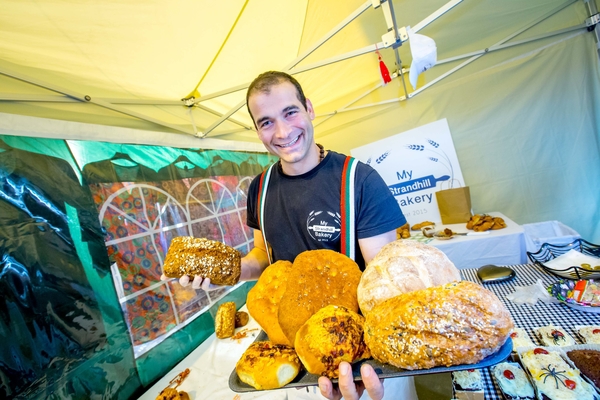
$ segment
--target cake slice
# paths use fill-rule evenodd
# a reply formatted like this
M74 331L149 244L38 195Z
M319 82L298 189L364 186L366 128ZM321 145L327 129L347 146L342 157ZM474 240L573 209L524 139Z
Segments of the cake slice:
M563 358L559 352L539 347L525 351L520 354L521 361L529 373L538 393L538 398L558 399L589 400L593 400L598 398L594 388L581 377L579 370L571 367Z
M548 326L537 328L536 331L541 342L545 346L570 346L575 344L574 339L563 329L559 327L552 325L548 325Z
M587 349L575 349L567 352L567 355L572 362L580 371L582 375L583 375L593 382L596 388L600 388L600 351Z
M526 400L535 398L534 390L524 371L518 363L506 362L502 362L492 367L492 373L495 380L507 400Z
M519 347L531 347L535 345L527 333L524 329L515 327L512 331L510 335L513 343L513 352Z
M587 344L600 344L600 326L583 326L578 329L579 334Z
M484 388L481 373L479 369L469 369L467 370L456 371L452 372L452 376L455 398L461 400L473 400L484 399Z

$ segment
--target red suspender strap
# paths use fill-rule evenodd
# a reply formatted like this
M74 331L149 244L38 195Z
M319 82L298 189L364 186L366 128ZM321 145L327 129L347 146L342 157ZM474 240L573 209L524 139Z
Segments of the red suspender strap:
M354 184L357 162L354 158L347 156L343 166L340 199L341 225L340 252L354 260L355 256L355 201Z

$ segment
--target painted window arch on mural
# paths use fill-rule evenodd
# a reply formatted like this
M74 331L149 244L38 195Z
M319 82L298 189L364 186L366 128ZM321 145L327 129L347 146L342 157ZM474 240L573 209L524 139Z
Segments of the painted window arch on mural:
M97 183L89 185L99 210L99 219L106 232L106 244L111 262L111 269L116 289L134 346L135 355L139 356L200 315L237 285L210 292L183 287L175 280L164 282L160 280L164 258L171 240L178 236L202 237L223 242L245 254L252 248L252 230L245 225L247 191L253 176L244 177L230 175L205 178L188 178L179 180L156 182L133 182Z

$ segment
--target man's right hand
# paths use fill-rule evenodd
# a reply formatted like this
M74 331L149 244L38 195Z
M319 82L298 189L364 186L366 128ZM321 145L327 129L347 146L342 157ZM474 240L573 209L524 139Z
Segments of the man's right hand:
M201 289L205 291L210 291L218 289L223 286L211 284L210 278L205 278L201 276L195 276L192 281L192 289ZM179 283L185 287L189 285L190 281L190 276L184 275L179 278ZM170 279L163 274L162 273L161 278L162 281L167 281Z

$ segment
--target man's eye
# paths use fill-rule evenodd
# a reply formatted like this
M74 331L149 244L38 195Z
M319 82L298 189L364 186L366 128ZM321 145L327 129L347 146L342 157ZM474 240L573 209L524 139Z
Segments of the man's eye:
M272 124L271 123L270 121L263 121L263 122L259 124L259 128L263 129L264 128L265 128Z
M294 115L299 111L295 110L290 110L292 111L288 111L286 114L286 116L292 116Z

